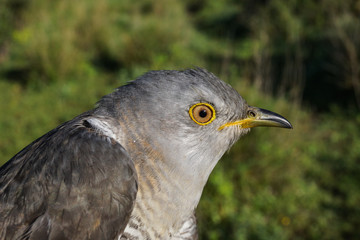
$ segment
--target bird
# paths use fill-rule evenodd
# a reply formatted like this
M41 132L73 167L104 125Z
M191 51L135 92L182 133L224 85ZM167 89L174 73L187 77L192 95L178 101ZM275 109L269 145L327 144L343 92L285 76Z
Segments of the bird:
M31 143L4 164L0 169L0 239L76 239L80 240L97 239L198 239L195 211L210 174L224 153L241 137L248 133L251 128L260 126L292 128L291 123L282 116L267 110L250 106L236 90L207 70L199 68L180 70L162 70L150 71L120 87L100 99L94 108L62 124Z

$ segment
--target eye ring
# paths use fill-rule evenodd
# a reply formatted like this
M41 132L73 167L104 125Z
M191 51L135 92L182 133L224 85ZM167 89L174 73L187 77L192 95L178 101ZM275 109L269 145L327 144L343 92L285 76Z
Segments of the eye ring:
M189 110L189 114L192 120L196 123L200 125L206 125L212 122L216 117L215 110L213 106L207 103L198 103L193 105L192 105Z

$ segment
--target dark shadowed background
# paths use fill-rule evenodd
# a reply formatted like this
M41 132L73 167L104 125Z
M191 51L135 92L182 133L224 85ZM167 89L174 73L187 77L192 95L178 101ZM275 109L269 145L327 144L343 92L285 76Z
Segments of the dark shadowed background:
M208 0L140 0L136 1L124 0L0 0L0 164L4 163L29 143L63 122L93 107L100 97L149 70L160 69L182 69L197 66L207 68L236 88L249 104L276 111L290 120L294 126L294 130L274 129L256 129L238 142L216 167L206 187L197 212L201 239L357 239L360 235L360 55L360 0L339 1L335 0L275 0L271 1L233 0L212 1Z

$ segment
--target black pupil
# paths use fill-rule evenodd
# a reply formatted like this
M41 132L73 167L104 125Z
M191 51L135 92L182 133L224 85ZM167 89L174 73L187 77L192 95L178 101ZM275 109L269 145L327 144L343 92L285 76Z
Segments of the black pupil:
M199 113L199 115L201 118L205 118L207 116L207 112L206 109L201 110Z

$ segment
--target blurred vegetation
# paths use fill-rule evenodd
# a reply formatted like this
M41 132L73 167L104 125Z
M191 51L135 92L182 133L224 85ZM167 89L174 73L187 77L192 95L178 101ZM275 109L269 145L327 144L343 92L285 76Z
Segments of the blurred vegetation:
M239 1L233 0L214 1L206 0L189 1L161 0L118 1L112 0L52 0L0 0L0 165L33 140L63 122L94 106L97 100L117 87L151 69L182 69L197 66L207 68L229 82L253 105L279 112L290 120L295 127L292 131L273 129L254 129L252 133L240 140L216 167L206 187L197 212L201 239L357 239L360 235L360 146L360 17L360 0L341 1L331 0L312 1L308 0Z

